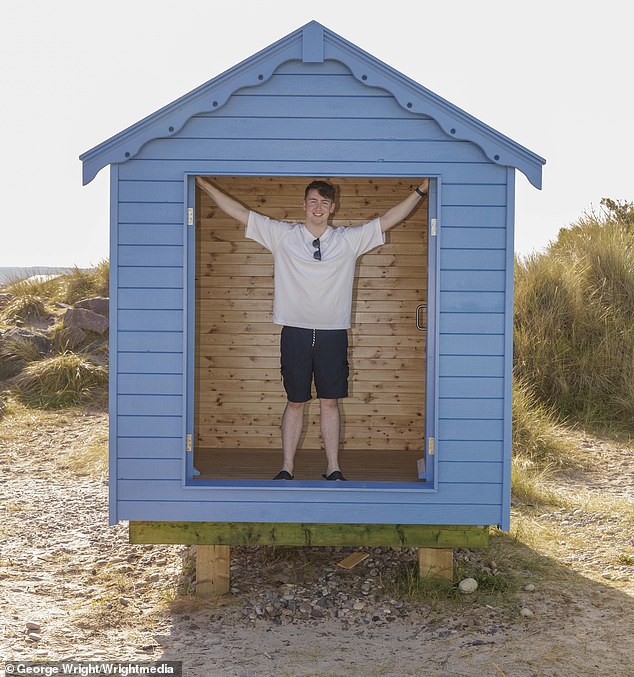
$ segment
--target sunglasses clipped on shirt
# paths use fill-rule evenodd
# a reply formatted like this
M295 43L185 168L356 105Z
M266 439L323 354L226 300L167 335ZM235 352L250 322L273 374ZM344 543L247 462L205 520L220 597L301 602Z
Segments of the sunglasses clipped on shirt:
M314 259L318 261L321 261L322 255L321 256L320 240L321 239L317 238L312 242L313 248L314 246L316 250L313 254Z

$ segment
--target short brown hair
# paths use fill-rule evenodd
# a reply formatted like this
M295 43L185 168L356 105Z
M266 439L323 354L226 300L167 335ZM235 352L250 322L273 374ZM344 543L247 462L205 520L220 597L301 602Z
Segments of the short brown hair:
M304 199L306 199L309 191L313 189L317 190L321 196L331 200L334 203L336 199L336 189L334 185L326 181L320 180L315 180L308 184L305 190Z

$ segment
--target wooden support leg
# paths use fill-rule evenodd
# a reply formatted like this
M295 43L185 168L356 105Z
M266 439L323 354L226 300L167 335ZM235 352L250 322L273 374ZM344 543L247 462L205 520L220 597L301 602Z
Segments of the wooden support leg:
M440 577L453 580L453 549L449 548L418 548L418 553L419 573L421 577Z
M196 545L196 595L202 597L212 597L228 593L230 588L230 546L220 545Z

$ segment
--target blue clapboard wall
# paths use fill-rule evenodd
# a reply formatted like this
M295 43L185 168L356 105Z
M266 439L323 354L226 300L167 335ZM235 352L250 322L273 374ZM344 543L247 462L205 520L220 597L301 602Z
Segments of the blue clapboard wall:
M111 520L160 520L460 524L494 524L509 528L510 482L514 174L518 168L539 188L542 159L396 72L317 23L313 22L82 156L86 182L103 166L111 164ZM187 481L185 438L187 432L189 341L191 326L187 292L194 273L187 218L193 195L192 178L194 174L272 176L431 177L437 231L430 244L436 311L428 320L435 337L434 397L437 471L432 492L412 485L330 486L319 483L227 482L201 487Z

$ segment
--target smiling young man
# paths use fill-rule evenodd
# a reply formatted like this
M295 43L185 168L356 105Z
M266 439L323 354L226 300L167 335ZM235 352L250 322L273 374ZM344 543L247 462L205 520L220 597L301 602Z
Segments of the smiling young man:
M348 331L351 323L352 291L356 261L358 257L384 243L384 233L405 219L428 191L428 179L424 180L411 194L380 217L358 227L330 227L329 221L336 208L336 189L330 182L315 180L305 188L303 208L305 217L303 224L277 221L250 210L204 178L198 176L197 185L210 196L221 210L244 225L246 237L258 241L274 255L274 287L273 322L282 326L280 349L281 355L281 369L287 400L281 423L283 460L282 469L273 479L293 480L294 459L303 429L305 403L310 400L313 379L320 404L320 428L328 465L323 476L325 480L345 480L339 466L340 420L338 400L348 396Z

